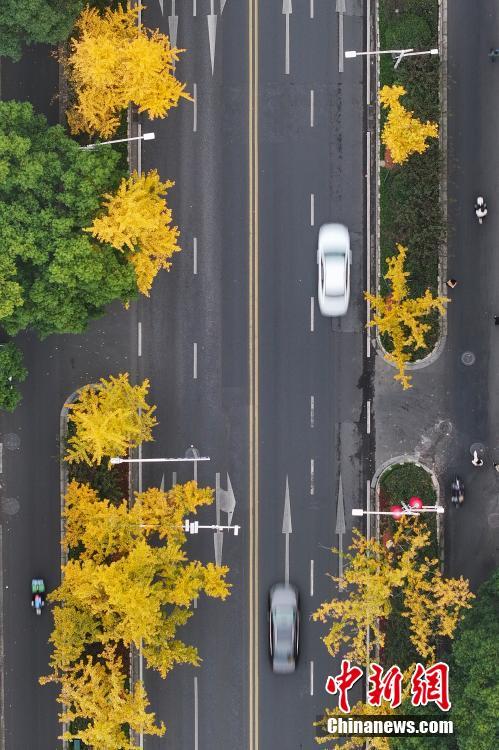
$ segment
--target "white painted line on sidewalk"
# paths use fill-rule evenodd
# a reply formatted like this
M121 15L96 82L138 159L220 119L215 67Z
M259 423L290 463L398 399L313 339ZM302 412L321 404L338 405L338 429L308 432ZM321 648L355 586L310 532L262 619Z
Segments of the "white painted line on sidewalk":
M310 331L313 332L314 330L314 318L315 302L315 298L311 296L310 305Z
M313 429L315 424L315 397L312 395L310 398L310 428Z
M197 132L197 83L194 83L193 86L193 132Z
M313 128L314 126L314 91L315 90L311 89L310 94L310 127Z
M310 18L313 19L314 17L314 0L310 0Z
M138 321L138 357L142 357L142 323Z
M197 252L198 248L197 237L193 237L193 274L197 276Z
M197 380L197 371L198 367L197 356L197 343L195 342L193 346L193 378Z
M0 524L0 662L2 667L0 677L0 750L5 750L5 687L4 683L5 679L5 659L4 650L3 599L4 586L3 577L3 528Z
M310 459L310 495L314 495L315 487L315 463L314 459Z
M310 596L313 597L314 593L314 561L312 558L310 561Z
M311 192L310 199L310 222L311 226L314 226L315 220L315 195Z
M310 660L310 695L313 696L314 694L314 662Z
M368 399L366 407L367 425L367 434L371 434L371 401L369 400Z

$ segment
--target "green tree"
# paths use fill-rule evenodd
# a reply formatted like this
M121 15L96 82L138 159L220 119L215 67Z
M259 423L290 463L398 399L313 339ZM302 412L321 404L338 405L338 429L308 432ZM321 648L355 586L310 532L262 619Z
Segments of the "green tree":
M33 328L43 337L55 333L84 331L90 319L102 314L107 304L116 299L127 301L137 294L134 270L128 259L108 244L94 242L83 230L100 210L101 195L116 189L123 174L119 164L119 155L109 148L83 150L66 134L62 126L48 126L45 118L34 113L31 103L8 101L0 103L0 244L2 251L0 262L0 322L11 336L24 329Z
M22 45L37 42L53 44L65 40L69 35L76 18L85 4L84 0L1 0L0 7L0 56L5 55L17 61L21 56Z
M27 376L27 370L23 365L23 359L21 351L12 343L0 344L0 408L9 411L14 411L21 400L22 396L16 387L16 383L23 382Z

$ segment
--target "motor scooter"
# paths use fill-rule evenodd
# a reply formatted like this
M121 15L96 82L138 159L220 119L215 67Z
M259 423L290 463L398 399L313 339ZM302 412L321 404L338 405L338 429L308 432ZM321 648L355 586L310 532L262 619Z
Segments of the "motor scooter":
M459 507L463 504L464 500L464 484L461 478L456 475L452 482L451 487L451 501L455 507Z

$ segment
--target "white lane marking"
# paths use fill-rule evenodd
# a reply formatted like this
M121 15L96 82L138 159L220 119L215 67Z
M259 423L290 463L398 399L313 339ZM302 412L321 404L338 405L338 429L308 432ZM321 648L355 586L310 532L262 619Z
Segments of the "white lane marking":
M338 55L339 55L338 60L338 69L340 73L344 73L344 45L343 22L343 13L340 13L338 18L339 24L339 32Z
M138 321L138 357L142 357L142 323Z
M310 199L310 222L311 226L314 226L315 220L315 195L311 192Z
M197 132L197 83L194 83L193 86L193 132Z
M193 0L193 16L196 16L197 14L197 0Z
M310 428L314 429L315 421L315 397L312 395L310 398Z
M310 18L313 19L314 17L314 0L310 0Z
M310 92L310 127L314 128L314 91L313 88Z
M370 481L366 479L366 510L370 511ZM370 522L371 516L368 511L366 517L366 537L369 541L371 537L371 526Z
M310 331L313 332L314 330L314 320L315 302L315 298L311 296L310 303Z
M141 460L140 460L138 464L138 483L139 493L142 492L143 482L142 469L143 465ZM138 459L142 459L142 442L138 447ZM142 415L142 410L143 409L139 408L139 415Z
M196 596L193 600L193 605L194 609L197 609L198 602L198 598Z
M175 471L173 472L172 473L172 487L175 487L177 483L177 472Z
M194 678L194 746L195 750L198 750L199 744L198 719L198 679L196 675Z
M142 173L142 141L141 137L142 131L142 126L140 121L137 126L137 134L139 138L138 142L137 161L137 172L140 177ZM139 25L140 27L140 22Z
M367 425L367 434L370 434L371 430L371 401L369 400L368 399L366 407Z
M197 361L197 343L195 342L193 346L193 379L197 379L198 362Z
M310 660L310 695L313 696L314 694L314 662Z
M197 276L197 252L198 248L197 237L193 237L193 274Z
M310 459L310 495L314 495L315 487L315 463L314 459Z
M314 593L314 561L312 558L310 561L310 596L313 597Z
M366 287L368 292L371 293L371 246L370 242L371 228L370 214L371 196L371 173L370 164L371 134L369 130L366 134L367 167L366 180L366 269ZM366 328L367 342L367 357L370 358L371 354L371 328ZM371 314L370 302L366 300L366 318L368 323L370 322Z
M143 683L143 658L142 639L140 640L139 655L139 680ZM144 747L144 735L143 730L141 727L139 738L139 746L142 750Z
M0 473L4 472L3 471L3 443L0 443Z

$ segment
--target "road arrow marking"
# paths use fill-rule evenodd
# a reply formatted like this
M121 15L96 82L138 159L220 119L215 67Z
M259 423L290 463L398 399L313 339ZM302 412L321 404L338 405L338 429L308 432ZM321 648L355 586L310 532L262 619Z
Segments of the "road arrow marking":
M343 537L346 532L345 514L343 494L342 479L340 473L339 482L336 516L336 527L335 531L339 538L339 546L338 544L339 552L338 562L339 568L338 577L343 578Z
M220 514L223 510L228 515L227 525L230 527L236 503L235 497L231 483L229 473L226 474L227 480L227 489L222 488L220 482L220 473L216 472L215 491L216 525L221 525ZM221 566L222 562L223 531L217 530L214 534L215 556L215 561L217 566Z
M292 12L292 0L283 0L282 12L286 18L286 31L285 54L285 73L289 75L290 69L290 16Z
M220 0L220 12L222 15L227 0Z
M164 0L158 0L159 3L162 16L164 15Z
M289 584L289 537L292 532L292 526L290 504L289 483L287 475L286 477L286 486L283 518L282 529L282 533L285 534L285 583Z
M175 5L176 0L172 0L172 14L168 17L169 35L172 48L177 46L178 17L178 15L176 15L175 10L176 10Z
M210 0L211 4L211 12L207 16L209 39L210 53L212 72L212 76L214 73L215 50L216 44L217 16L214 11L214 4L215 0Z

